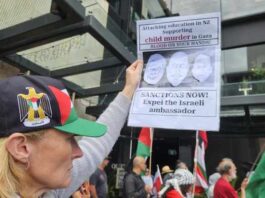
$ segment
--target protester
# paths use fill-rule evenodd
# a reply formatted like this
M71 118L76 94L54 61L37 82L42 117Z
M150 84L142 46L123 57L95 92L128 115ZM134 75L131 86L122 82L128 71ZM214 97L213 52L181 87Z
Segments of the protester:
M93 174L91 175L90 180L90 189L92 197L93 198L105 198L107 197L108 189L108 185L107 176L105 170L104 170L107 165L109 164L110 158L111 157L106 157Z
M175 172L171 169L170 168L168 165L166 165L162 167L162 172L161 172L163 184L163 188L167 186L170 186L170 188L168 188L165 194L166 195L170 190L172 195L172 191L174 194L174 192L173 188L175 188L168 183L167 182L167 181L172 179L173 177L173 172Z
M72 194L71 198L89 198L91 197L90 192L90 185L88 181L85 181L80 187L77 191Z
M161 171L163 183L167 183L165 182L169 179L172 179L173 177L173 172L175 172L171 169L170 168L168 165L166 165L162 167L162 173Z
M144 158L140 156L136 156L133 161L133 169L129 174L128 173L124 179L124 181L123 198L145 198L147 197L149 193L151 193L152 188L150 185L146 185L142 179L140 175L141 173L145 171L146 167L145 160Z
M188 171L188 167L186 163L180 160L177 160L176 163L176 169L187 169Z
M160 190L159 195L164 195L165 198L188 198L192 197L192 192L193 186L195 179L191 172L189 170L185 169L177 169L174 174L174 176L172 179L168 179L165 184L165 185L161 191Z
M174 173L174 178L176 178L178 182L179 187L183 196L186 198L188 198L192 196L193 186L195 179L193 175L189 170L185 169L177 169Z
M237 193L229 182L230 182L237 177L236 172L237 174L237 169L235 165L232 160L228 158L224 158L219 164L217 168L217 170L221 175L221 176L216 183L214 189L214 198L238 198L238 194ZM244 179L242 183L241 184L241 198L245 198L245 189L247 185L247 179Z
M221 176L220 173L216 172L209 176L209 188L207 193L208 197L209 198L214 198L214 188L215 184Z
M178 180L175 178L171 179L169 179L167 180L165 185L158 194L160 196L158 197L171 198L184 198L184 196L182 194L178 184Z
M145 184L146 185L150 186L152 189L152 191L150 193L150 197L155 198L157 193L157 190L155 189L154 182L154 176L152 175L151 174L150 170L147 168L146 167L145 174L141 176Z
M48 77L36 76L19 76L0 81L0 157L1 161L0 174L0 198L22 197L30 198L43 197L54 198L66 198L71 196L91 174L110 151L119 136L120 130L125 122L129 109L131 99L140 79L142 67L142 61L136 61L126 70L126 81L124 89L115 99L100 117L97 122L94 122L78 118L71 103L70 98L63 85L60 81ZM77 143L73 135L90 136L92 137L84 137Z
M153 178L151 174L149 169L147 168L146 167L145 174L142 176L141 176L145 184L150 186L153 187Z

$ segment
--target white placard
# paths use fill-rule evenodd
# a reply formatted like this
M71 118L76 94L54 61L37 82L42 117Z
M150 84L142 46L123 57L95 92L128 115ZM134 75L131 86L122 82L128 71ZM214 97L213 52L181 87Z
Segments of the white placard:
M137 44L138 58L144 60L144 67L141 82L134 96L129 116L128 123L129 126L145 127L179 129L217 131L219 130L220 98L220 55L221 51L220 44L220 13L211 13L199 15L167 18L146 20L137 21Z

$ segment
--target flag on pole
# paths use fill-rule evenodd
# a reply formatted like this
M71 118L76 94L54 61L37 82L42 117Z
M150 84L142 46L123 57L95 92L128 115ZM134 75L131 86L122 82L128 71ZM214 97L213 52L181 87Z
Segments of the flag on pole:
M157 166L157 170L154 177L154 185L153 183L154 193L157 194L159 192L163 183L159 168L158 164Z
M264 152L261 159L260 160L254 173L252 176L250 176L249 182L246 189L246 197L249 198L261 198L265 197L265 152Z
M208 184L206 172L205 159L205 151L208 145L208 140L206 131L199 131L196 136L196 140L195 157L195 194L200 194L204 192L208 189Z
M138 143L136 152L136 156L150 157L148 156L150 156L151 148L150 150L151 146L151 129L149 128L142 128L139 135L138 139Z

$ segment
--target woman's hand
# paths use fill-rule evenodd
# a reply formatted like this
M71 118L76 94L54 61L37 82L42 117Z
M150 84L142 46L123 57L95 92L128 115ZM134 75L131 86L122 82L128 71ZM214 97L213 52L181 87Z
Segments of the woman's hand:
M122 91L123 94L130 99L132 99L134 93L137 87L140 82L142 69L143 69L143 62L141 60L137 60L129 66L126 70L126 81L124 89Z

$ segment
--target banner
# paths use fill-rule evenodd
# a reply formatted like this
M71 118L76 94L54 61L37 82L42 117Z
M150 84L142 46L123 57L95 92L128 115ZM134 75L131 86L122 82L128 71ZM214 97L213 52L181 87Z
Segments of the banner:
M219 131L220 97L220 13L212 13L210 14L156 19L137 21L137 46L138 58L144 60L144 65L141 82L134 96L130 111L128 123L129 126L178 129Z

